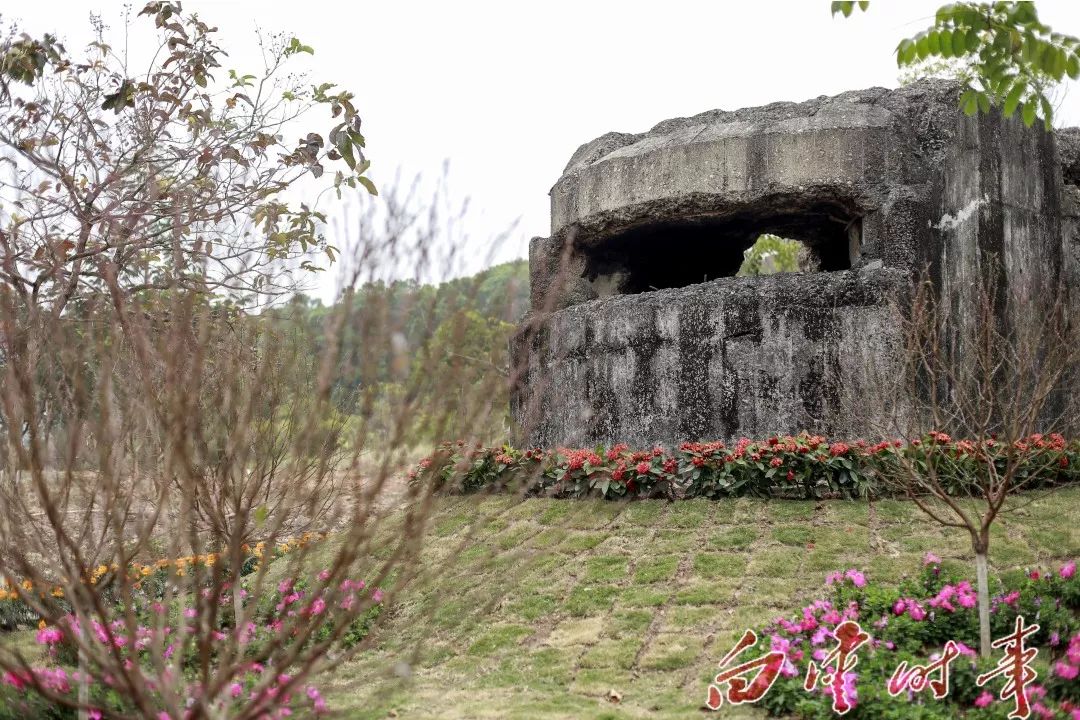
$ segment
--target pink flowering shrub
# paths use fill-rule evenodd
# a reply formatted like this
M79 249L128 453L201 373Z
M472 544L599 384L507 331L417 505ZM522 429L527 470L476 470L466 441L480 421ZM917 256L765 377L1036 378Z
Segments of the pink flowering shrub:
M181 602L168 605L148 594L133 628L122 616L107 624L92 620L85 628L74 615L67 616L58 625L39 627L35 641L46 649L53 663L19 672L6 672L0 679L0 717L76 717L72 710L44 705L34 692L37 686L76 699L80 685L87 684L95 709L89 717L109 717L118 713L130 715L134 710L121 687L113 678L79 674L74 638L80 634L92 640L103 651L119 654L128 669L141 669L150 690L164 702L165 693L182 693L180 705L188 708L197 701L207 702L217 715L229 715L231 707L260 708L266 720L285 718L300 710L316 716L330 712L325 700L314 683L295 681L288 667L275 667L267 663L271 647L279 649L297 641L309 644L326 641L337 628L336 647L348 649L366 637L383 601L381 589L368 587L364 581L347 579L332 587L302 579L285 579L262 598L251 598L242 587L238 590L243 606L254 606L253 620L238 628L230 621L235 599L228 589L217 599L218 627L211 635L216 644L204 649L197 644L195 623L207 620L192 607ZM241 657L224 688L218 688L212 698L205 698L197 674L203 650L210 649L212 663L226 646ZM313 632L305 633L304 623L318 621ZM163 709L156 718L164 720L171 718ZM358 616L351 611L370 606Z
M759 632L771 650L779 650L786 656L779 678L759 704L775 715L825 719L834 716L829 688L806 692L802 686L810 660L820 664L836 643L834 629L845 620L856 620L873 639L857 653L860 662L844 679L843 692L854 707L845 718L1004 718L1011 706L998 697L1003 682L1000 678L978 688L975 677L997 665L997 654L988 662L977 659L978 627L975 593L970 581L956 577L941 565L940 557L928 553L920 574L894 588L880 587L856 568L829 574L826 579L827 596L813 601L794 614L779 617ZM1069 561L1054 570L1010 575L1000 581L993 601L992 624L995 638L1007 635L1018 613L1040 625L1041 630L1028 640L1039 649L1039 677L1028 690L1035 719L1080 720L1080 581L1075 572L1075 562ZM928 691L890 696L885 685L899 663L925 664L938 658L948 640L956 641L960 654L951 665L949 697L937 701Z
M932 432L908 445L898 440L874 443L830 441L818 435L776 436L759 442L744 438L729 446L721 442L685 442L675 449L634 450L622 444L609 448L541 450L468 446L463 442L443 444L434 456L426 459L410 472L411 479L432 478L443 489L453 492L525 488L529 494L562 497L598 496L609 499L664 497L706 497L759 496L813 497L834 496L863 497L883 494L882 476L894 473L901 460L923 466L931 462L949 491L963 493L989 462L1000 462L1007 456L1021 464L1018 474L1029 488L1080 481L1080 441L1067 442L1061 435L1034 435L1007 447L991 439L981 442L954 440L944 433Z

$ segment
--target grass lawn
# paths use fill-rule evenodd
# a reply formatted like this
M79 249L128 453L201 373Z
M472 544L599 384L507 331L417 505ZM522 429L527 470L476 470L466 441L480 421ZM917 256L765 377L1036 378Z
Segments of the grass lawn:
M697 716L718 660L747 627L757 627L821 594L825 575L833 569L859 568L886 584L918 571L924 553L931 550L973 577L968 538L958 531L943 531L907 502L801 502L752 500L620 503L537 499L522 501L497 497L441 499L430 524L423 562L439 576L412 584L379 628L376 646L319 681L331 706L348 718L683 718ZM1070 489L1028 504L998 522L990 557L998 574L1080 555L1080 489ZM743 707L726 710L724 717L758 717L759 711Z
M698 715L717 662L746 628L758 628L781 614L792 616L807 600L822 596L825 574L853 567L888 585L920 569L923 555L930 550L970 577L974 574L967 537L958 531L943 531L907 502L698 500L670 503L459 497L440 499L428 524L421 578L407 587L378 625L374 647L317 680L331 708L346 718L684 718ZM997 575L1080 557L1080 487L1039 499L1025 498L995 526L990 559ZM6 634L3 641L20 643L33 659L47 661L30 631ZM726 709L722 717L762 717L763 713L746 706ZM334 549L330 538L311 560ZM284 571L287 557L270 569Z
M631 502L460 497L439 499L428 524L421 577L397 598L377 627L374 647L316 681L338 718L682 718L698 716L717 662L747 627L759 628L779 615L792 616L806 601L823 595L825 574L853 567L864 570L871 580L890 584L919 571L924 553L932 551L969 577L975 575L967 537L958 531L943 531L907 502L704 500ZM990 552L994 573L1023 572L1027 566L1053 566L1080 557L1080 487L1039 499L1023 498L996 526ZM5 634L5 643L20 643L37 662L48 660L29 631ZM723 717L763 717L763 712L747 706L725 709ZM286 570L287 557L272 565L271 573ZM334 549L332 538L309 560Z

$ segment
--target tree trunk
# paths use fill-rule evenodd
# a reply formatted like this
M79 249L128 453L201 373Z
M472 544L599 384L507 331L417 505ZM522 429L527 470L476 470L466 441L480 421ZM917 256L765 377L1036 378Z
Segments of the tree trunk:
M976 567L979 622L979 634L980 654L981 658L989 658L991 654L990 605L988 578L988 561L987 550L985 543L981 549L976 549Z

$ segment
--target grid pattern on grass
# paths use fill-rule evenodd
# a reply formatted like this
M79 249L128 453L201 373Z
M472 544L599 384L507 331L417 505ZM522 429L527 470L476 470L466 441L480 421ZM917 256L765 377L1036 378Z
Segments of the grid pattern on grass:
M700 709L717 662L746 627L757 627L820 596L827 572L856 566L875 580L891 584L919 570L923 553L932 551L973 576L967 536L937 527L907 502L795 501L641 501L630 503L533 499L512 503L505 498L445 498L431 521L425 564L439 570L437 579L416 584L393 611L373 650L341 667L327 683L325 695L349 717L528 718L685 718ZM1080 555L1080 488L1029 502L1001 520L994 533L990 556L996 572L1004 573ZM726 717L760 717L752 707L729 708Z

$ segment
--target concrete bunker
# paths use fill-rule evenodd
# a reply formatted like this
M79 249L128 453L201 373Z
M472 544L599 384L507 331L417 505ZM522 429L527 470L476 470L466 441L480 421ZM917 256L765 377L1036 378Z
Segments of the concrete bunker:
M737 275L747 252L762 235L769 234L800 242L810 256L804 265L812 271L829 272L848 270L858 258L861 241L861 216L840 204L821 202L796 210L775 208L782 203L771 197L769 203L722 214L648 221L608 234L599 240L577 240L584 263L583 276L590 284L597 297L679 288Z
M813 99L665 120L643 134L609 133L579 147L551 191L551 235L530 241L531 307L510 344L515 381L510 398L518 443L530 446L588 446L625 442L642 447L802 432L857 439L891 426L906 408L885 406L880 379L894 377L901 368L903 308L920 273L930 271L937 292L963 315L977 301L975 279L989 267L1003 267L1001 291L1023 301L1002 322L1016 327L1046 310L1064 278L1080 278L1080 237L1075 185L1064 183L1054 134L995 113L968 117L958 110L959 85L929 79L897 89L874 88ZM746 248L763 232L802 241L822 271L735 278ZM1080 132L1061 131L1067 178L1080 175Z

